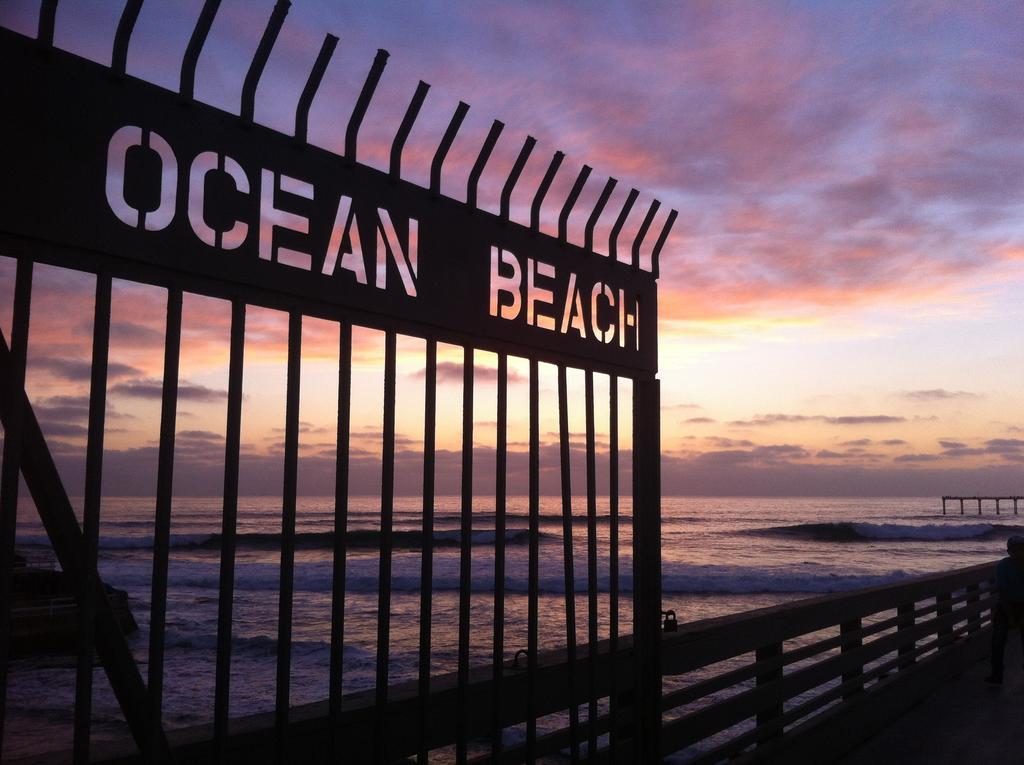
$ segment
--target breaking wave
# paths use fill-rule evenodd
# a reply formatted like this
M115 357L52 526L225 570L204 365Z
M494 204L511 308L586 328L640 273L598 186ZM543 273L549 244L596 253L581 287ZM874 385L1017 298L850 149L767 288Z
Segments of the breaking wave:
M923 524L919 525L878 523L835 522L831 523L811 523L755 529L754 534L770 536L798 537L820 541L841 542L850 542L880 540L912 540L935 541L977 540L1004 537L1021 531L1020 527L985 523L957 524Z

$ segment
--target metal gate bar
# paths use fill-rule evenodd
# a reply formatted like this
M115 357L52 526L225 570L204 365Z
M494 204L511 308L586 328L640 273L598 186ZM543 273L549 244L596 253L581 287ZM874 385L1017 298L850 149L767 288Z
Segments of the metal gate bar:
M332 572L329 706L331 760L336 763L344 761L345 743L341 736L341 725L344 667L343 649L344 645L349 475L351 392L352 328L347 322L339 326L339 357L335 493L335 503Z
M233 610L239 477L239 468L246 312L246 304L240 300L233 300L231 314L223 494L218 593L218 617L216 671L214 705L214 756L219 760L223 758L228 734L230 694Z
M381 480L381 513L380 520L377 625L376 687L376 713L374 721L375 737L378 746L374 756L375 762L383 762L383 745L387 732L383 712L388 700L390 645L392 546L394 487L396 377L396 334L390 330L385 336L382 467Z
M497 380L496 448L495 504L494 598L493 619L492 674L493 679L491 751L492 757L497 757L503 747L501 715L502 697L502 679L504 670L505 615L506 523L507 457L507 385L508 381L507 356L503 353L498 355Z
M302 313L293 312L289 314L288 335L284 459L279 595L275 706L275 748L279 762L287 762L287 728L289 719L293 598L294 592L294 553L295 541L300 382L301 364Z
M614 375L609 375L609 594L609 651L613 656L617 653L619 646L619 496L618 389L619 379ZM609 680L609 750L614 754L619 748L618 710L619 706L617 675L613 672Z
M528 463L529 484L528 595L528 610L526 722L526 760L532 763L536 756L536 742L538 646L539 608L539 409L539 376L538 361L532 357L529 362L529 452Z
M90 759L90 746L93 668L95 642L96 592L98 584L97 566L104 434L111 303L111 280L109 275L97 274L96 281L86 456L86 469L83 508L82 541L83 576L78 582L80 590L79 605L79 638L76 679L73 754L76 765L88 763Z
M462 444L461 506L460 513L460 558L458 652L458 718L456 728L456 762L461 765L467 761L467 739L466 716L468 712L468 698L470 639L472 554L472 507L474 396L474 349L466 345L463 354Z
M595 428L594 415L594 387L593 372L588 369L585 373L585 420L586 434L587 536L588 642L588 690L589 694L588 713L588 758L593 757L597 749L597 732L595 724L598 707L598 699L596 694L597 680L596 648L599 637L597 523L596 488Z
M436 420L437 346L435 339L428 339L426 345L425 374L423 477L423 507L421 552L419 649L418 654L418 711L417 715L418 741L417 762L421 765L428 763L427 728L427 716L430 692L432 620L434 509Z
M561 502L563 526L563 551L567 657L569 670L568 675L571 702L569 709L571 744L571 761L576 764L579 760L579 716L576 695L576 650L577 638L576 629L575 584L572 518L572 504L566 368L559 364L557 381L560 448Z
M19 489L25 412L22 392L25 388L26 366L32 290L33 262L29 257L18 258L14 292L11 348L6 371L0 368L0 385L5 379L10 394L7 398L9 410L4 421L4 437L2 471L0 475L0 602L11 603ZM5 658L10 655L12 624L6 614L0 613L0 753L3 746L5 726L9 663Z
M164 659L172 494L182 315L182 292L172 287L167 293L163 378L161 408L152 563L148 686L151 730L146 757L150 763L158 762L158 753L153 744L156 739L156 728L162 720L163 706Z

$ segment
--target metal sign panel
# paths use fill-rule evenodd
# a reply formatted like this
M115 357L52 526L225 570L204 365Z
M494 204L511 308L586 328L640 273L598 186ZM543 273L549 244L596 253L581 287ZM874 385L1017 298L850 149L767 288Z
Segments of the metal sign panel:
M518 346L649 373L657 371L656 280L654 273L592 252L285 135L64 52L45 48L15 33L0 30L0 95L6 114L0 125L3 172L0 176L0 230L61 245L235 284L268 289L380 318L401 320L443 340L448 334Z

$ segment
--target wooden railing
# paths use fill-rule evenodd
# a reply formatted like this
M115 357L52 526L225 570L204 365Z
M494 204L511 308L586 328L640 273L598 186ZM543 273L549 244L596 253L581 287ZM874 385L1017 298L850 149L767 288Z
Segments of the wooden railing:
M927 671L941 681L934 669L954 656L973 660L984 645L978 633L989 621L993 600L994 566L988 564L849 593L835 594L726 617L681 625L679 632L665 636L662 663L664 676L662 750L665 755L690 748L688 762L710 763L736 757L756 759L775 755L794 744L800 735L840 717L856 707L862 712L872 704L861 703L868 697L877 698L889 690L889 707L913 703L923 683L901 683ZM843 727L866 727L848 717ZM784 758L786 762L800 760L796 754Z
M664 755L685 751L687 762L751 761L812 762L836 758L984 651L993 599L994 564L987 564L867 589L806 599L748 612L687 623L661 637L661 663L663 678L661 750ZM598 643L595 658L597 685L592 691L603 701L593 724L600 743L591 762L634 762L634 665L632 636L622 636L614 653L606 640ZM368 759L374 749L373 716L383 713L387 733L382 760L390 762L416 755L417 686L415 682L390 687L385 710L374 709L374 690L345 696L339 733L352 762ZM492 675L489 665L471 670L466 734L480 745L471 748L470 761L513 763L526 761L525 744L509 742L495 761L484 751L495 720L504 728L524 721L528 687L523 662L507 661L499 709L492 709ZM568 652L562 648L537 654L538 715L564 713L572 702L585 706L590 692L581 682L570 697ZM327 762L330 732L327 703L295 707L289 731L296 756L307 762ZM226 744L229 760L259 762L272 760L273 715L269 713L238 719ZM457 677L453 674L432 679L428 716L429 750L450 745L456 734ZM168 732L179 763L206 761L210 753L209 729L200 727ZM572 740L568 726L538 734L535 752L538 758L566 750ZM585 643L575 653L577 675L590 665ZM589 721L579 720L580 738L589 737ZM100 759L129 761L108 750Z

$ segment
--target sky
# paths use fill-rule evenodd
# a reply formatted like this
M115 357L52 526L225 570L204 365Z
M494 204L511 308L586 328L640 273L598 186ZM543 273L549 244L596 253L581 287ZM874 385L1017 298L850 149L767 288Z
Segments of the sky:
M290 134L297 97L326 32L341 38L310 115L310 142L340 152L348 115L378 47L392 54L360 136L359 160L386 169L391 140L419 79L432 85L403 157L403 175L424 185L434 148L460 99L472 107L444 170L442 193L464 199L466 176L493 118L507 124L481 183L481 204L496 211L500 186L527 134L539 140L513 201L513 217L522 220L553 150L567 153L541 218L548 232L581 165L595 167L577 207L589 210L608 175L620 181L596 232L600 252L629 187L642 191L620 241L631 241L652 198L663 202L655 231L672 208L680 215L660 260L659 311L663 493L709 495L923 495L1024 492L1024 358L1020 352L1024 283L1024 6L1014 2L562 2L298 2L292 6L257 93L256 120ZM28 389L72 494L81 491L93 280L83 275L39 266L35 275ZM114 292L105 484L109 494L148 494L155 483L165 293L119 281ZM178 493L218 494L222 480L228 305L190 294L185 301L176 472ZM251 307L246 340L243 493L273 493L280 488L286 316ZM336 325L307 318L303 333L300 491L332 493L338 342ZM234 113L247 67L274 2L224 0L197 70L196 98ZM144 4L128 55L128 73L170 88L202 2L151 0ZM381 334L355 331L353 491L373 493L379 485ZM423 342L399 339L398 493L418 493L422 436ZM55 45L106 64L123 2L63 1L58 9ZM458 491L461 348L441 347L438 491ZM495 357L477 353L476 485L482 492L493 479ZM511 491L524 491L526 364L511 360ZM545 491L559 490L553 369L541 373ZM39 3L7 0L0 5L0 25L34 36ZM582 374L570 373L575 489L581 490ZM9 338L13 263L0 256L0 326ZM599 406L598 441L601 461L609 425ZM570 219L570 237L580 238L582 219ZM607 378L597 376L598 397L607 396Z

